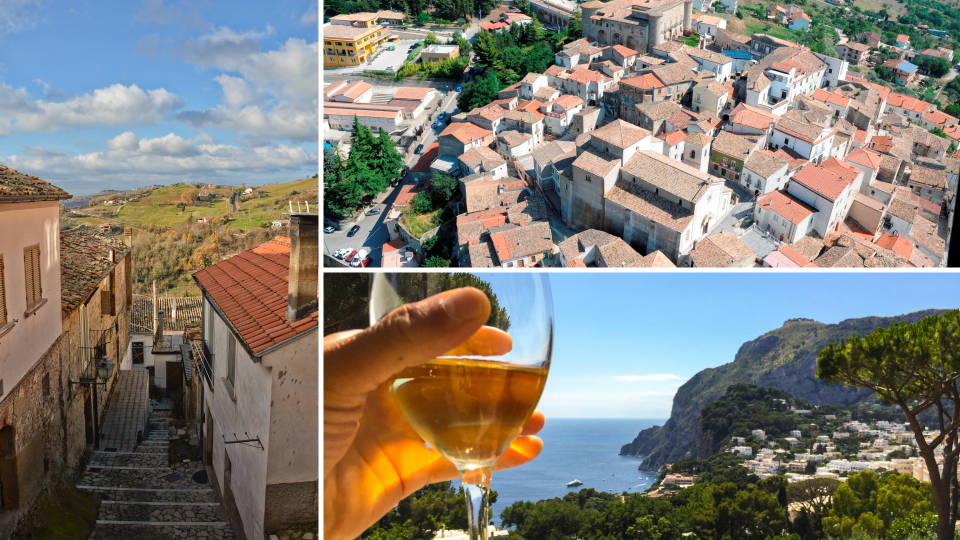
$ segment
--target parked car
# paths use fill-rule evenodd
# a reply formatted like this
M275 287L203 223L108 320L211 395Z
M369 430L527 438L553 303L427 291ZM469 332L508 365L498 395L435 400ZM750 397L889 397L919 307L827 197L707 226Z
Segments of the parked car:
M365 214L370 215L375 215L380 214L381 210L380 208L372 208Z
M417 154L421 154L423 150L423 145L421 144L419 144L416 148L414 153Z
M360 229L359 225L354 225L349 231L347 234L348 237L353 237Z
M462 86L458 85L455 89L456 92L461 92L462 90Z
M441 112L438 116L438 120L442 120L445 118L446 114L445 112Z
M385 49L388 51L395 51L396 49L396 47L394 46L389 46Z
M324 228L324 233L329 234L335 232L335 228L331 226L328 226Z
M368 258L369 251L365 249L361 249L352 259L350 262L351 267L361 267L363 259Z
M371 262L372 264L372 257L368 257L370 256L364 258L361 262L361 266L363 267L367 267Z
M354 250L345 256L344 260L349 263L352 262L357 255L357 251Z
M436 129L437 128L439 127L440 123L440 121L439 120L435 120L432 124L432 128Z

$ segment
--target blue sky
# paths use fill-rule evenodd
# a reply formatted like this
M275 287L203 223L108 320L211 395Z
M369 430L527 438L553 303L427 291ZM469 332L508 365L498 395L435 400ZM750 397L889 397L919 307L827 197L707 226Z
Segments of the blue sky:
M46 179L78 196L105 189L125 189L144 185L202 181L251 185L294 180L318 173L318 0L224 1L198 0L3 0L0 4L0 164Z
M550 418L668 418L675 390L699 370L731 362L740 345L782 325L786 319L805 317L828 323L870 315L891 316L927 309L960 307L960 280L956 273L752 273L643 273L621 274L601 273L551 274L556 322L554 357L540 408Z

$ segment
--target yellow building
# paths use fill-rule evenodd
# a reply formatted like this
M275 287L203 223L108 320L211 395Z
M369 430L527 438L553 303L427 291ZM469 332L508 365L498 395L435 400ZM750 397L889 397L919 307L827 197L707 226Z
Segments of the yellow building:
M340 15L331 19L331 23L323 27L324 48L323 46L324 67L355 66L365 63L370 56L387 37L387 33L377 22L377 14L367 13Z

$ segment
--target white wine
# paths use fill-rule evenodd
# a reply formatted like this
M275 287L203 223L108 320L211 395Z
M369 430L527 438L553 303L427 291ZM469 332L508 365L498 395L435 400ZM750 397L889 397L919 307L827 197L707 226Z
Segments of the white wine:
M491 467L519 433L534 411L544 387L548 371L546 367L536 367L459 357L438 359L423 365L405 369L394 378L390 387L395 401L411 425L425 441L460 468Z

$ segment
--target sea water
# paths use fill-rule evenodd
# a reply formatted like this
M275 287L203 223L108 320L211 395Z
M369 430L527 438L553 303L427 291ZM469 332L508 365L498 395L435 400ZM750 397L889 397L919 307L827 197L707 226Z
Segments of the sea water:
M500 525L500 511L516 501L536 501L558 497L562 498L565 494L587 488L614 493L641 493L656 481L657 474L637 470L644 458L618 455L622 446L632 441L642 429L655 425L662 425L665 420L647 419L548 419L543 429L538 435L544 442L543 452L534 460L523 466L494 473L490 488L498 493L498 499L491 509L496 526ZM584 484L570 489L565 485L576 478Z

